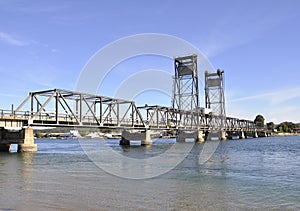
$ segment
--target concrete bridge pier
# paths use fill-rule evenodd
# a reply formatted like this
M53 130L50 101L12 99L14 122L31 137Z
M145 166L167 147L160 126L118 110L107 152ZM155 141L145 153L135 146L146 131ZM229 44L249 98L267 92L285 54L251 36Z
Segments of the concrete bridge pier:
M34 142L33 128L23 128L22 130L18 131L10 131L3 128L0 131L0 151L5 152L10 152L11 148L11 144L18 144L18 152L36 152L37 150L37 146Z
M258 134L257 131L254 131L253 138L258 138Z
M150 130L146 130L144 133L144 136L142 140L141 141L141 145L152 145L152 142L150 134L151 134Z
M199 142L203 143L205 140L203 136L203 131L199 130L198 131L197 138L197 142Z
M150 145L152 144L151 135L151 131L149 130L147 130L140 132L141 131L131 132L125 130L123 131L122 132L120 143L120 145L130 145L130 141L133 140L139 140L141 141L141 145Z
M227 140L226 133L226 131L224 130L221 130L217 131L206 131L205 136L205 140L208 141L213 141L220 140L224 141Z
M220 131L221 135L219 136L221 136L221 140L224 141L228 140L227 139L226 135L226 131L224 130Z
M123 135L123 134L122 132L121 141L120 139L119 145L125 145L123 146L127 145L130 145L130 140L126 139Z
M242 129L239 133L239 138L241 139L245 139L246 137L245 138L245 133Z
M18 144L18 152L36 152L37 150L37 144L34 144L34 138L33 129L31 128L25 128L21 131L23 134L23 143Z
M186 139L192 139L196 142L204 142L203 134L201 130L194 131L182 130L178 130L178 133L176 138L176 142L186 142Z

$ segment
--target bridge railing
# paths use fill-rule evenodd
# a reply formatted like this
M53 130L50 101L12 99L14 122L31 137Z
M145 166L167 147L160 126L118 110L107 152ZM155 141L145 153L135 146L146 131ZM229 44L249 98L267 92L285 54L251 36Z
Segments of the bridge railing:
M18 111L18 112L10 110L6 110L0 109L0 118L10 118L8 117L16 119L18 118L22 118L26 119L29 118L30 114L29 111Z

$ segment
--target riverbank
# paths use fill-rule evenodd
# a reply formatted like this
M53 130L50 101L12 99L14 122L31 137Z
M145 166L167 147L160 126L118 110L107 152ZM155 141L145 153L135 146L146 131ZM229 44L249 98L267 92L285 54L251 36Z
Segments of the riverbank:
M273 134L273 136L300 136L300 133L276 133L278 134Z

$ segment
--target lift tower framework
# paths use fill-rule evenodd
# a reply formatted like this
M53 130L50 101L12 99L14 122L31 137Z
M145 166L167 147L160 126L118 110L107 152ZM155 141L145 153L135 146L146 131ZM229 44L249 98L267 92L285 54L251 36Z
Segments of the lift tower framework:
M174 81L173 94L173 107L181 110L191 111L189 110L194 111L198 110L199 106L199 97L198 76L197 59L197 55L193 54L188 56L180 57L176 57L174 61L175 71Z
M174 109L178 109L181 111L185 111L180 113L180 125L192 125L198 127L200 123L199 108L200 103L199 102L198 74L197 61L197 55L193 54L194 55L190 55L181 57L176 57L174 60L175 73L174 80L172 105Z
M224 71L218 69L216 73L210 73L206 71L205 74L205 102L206 108L207 108L211 109L212 113L209 124L214 130L221 130L221 131L225 129L226 116L225 107L224 86L224 76L223 78Z

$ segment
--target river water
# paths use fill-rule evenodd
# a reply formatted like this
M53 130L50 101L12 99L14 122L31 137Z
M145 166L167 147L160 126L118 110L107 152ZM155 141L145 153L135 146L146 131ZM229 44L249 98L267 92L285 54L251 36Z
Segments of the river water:
M204 145L200 143L192 144L193 148L184 160L165 174L147 179L128 179L116 176L106 172L97 166L83 150L80 142L87 141L91 142L96 140L36 140L39 151L35 153L0 153L0 210L238 210L253 209L264 210L268 209L285 210L300 210L300 137L269 137L256 139L234 140L221 142L212 157L204 164L199 164L199 153ZM105 143L118 153L131 157L144 159L145 154L152 156L163 153L174 144L174 140L160 139L150 147L133 146L124 148L118 145L118 140L106 140ZM157 162L158 167L163 164Z

